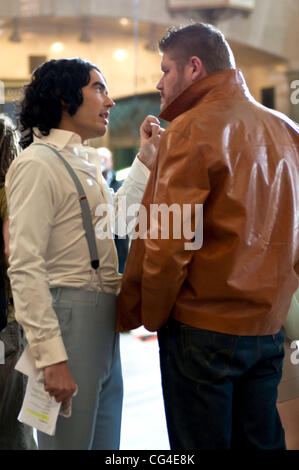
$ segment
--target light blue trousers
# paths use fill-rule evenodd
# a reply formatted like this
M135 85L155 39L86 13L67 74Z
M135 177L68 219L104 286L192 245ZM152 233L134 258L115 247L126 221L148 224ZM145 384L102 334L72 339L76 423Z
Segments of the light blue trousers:
M68 364L72 375L78 387L78 394L72 399L72 415L69 419L59 415L55 436L50 436L38 431L38 444L40 450L119 450L123 392L123 388L119 344L119 335L115 333L116 295L62 287L51 289L53 300L53 306L59 320L63 339L69 359Z

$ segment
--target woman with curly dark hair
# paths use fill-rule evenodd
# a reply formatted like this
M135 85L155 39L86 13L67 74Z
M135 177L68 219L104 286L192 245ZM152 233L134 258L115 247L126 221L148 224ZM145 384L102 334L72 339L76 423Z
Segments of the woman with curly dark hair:
M0 247L1 269L0 277L1 299L1 316L0 339L1 343L4 347L4 356L0 362L0 450L26 450L36 448L33 438L32 429L19 422L17 418L22 402L25 390L25 386L24 377L18 372L14 368L17 361L23 348L22 342L23 334L20 325L16 322L14 312L11 290L9 280L7 274L8 248L9 233L8 228L8 217L4 182L6 174L13 160L17 157L19 148L18 143L18 135L12 122L6 115L0 115L0 217L1 221L0 240Z

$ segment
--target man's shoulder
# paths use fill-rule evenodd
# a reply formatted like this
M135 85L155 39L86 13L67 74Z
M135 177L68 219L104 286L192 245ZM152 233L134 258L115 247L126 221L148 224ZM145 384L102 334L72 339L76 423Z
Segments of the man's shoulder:
M287 116L279 111L267 108L253 99L234 99L232 100L223 100L197 103L173 120L169 127L171 131L172 129L185 135L194 135L194 133L220 135L224 132L226 132L229 126L231 136L239 132L240 127L242 128L253 121L257 124L263 122L267 122L298 134L299 126Z
M35 175L42 178L46 179L55 180L57 172L55 172L55 167L57 163L57 159L55 159L55 155L53 153L53 159L51 159L50 150L45 148L41 151L38 146L32 144L22 151L17 158L16 157L10 166L6 176L6 182L5 184L8 189L13 178L18 174L22 177L26 177L26 175Z
M194 143L199 137L202 143L208 135L209 137L212 131L216 129L221 132L221 126L225 127L225 122L222 123L221 117L217 113L212 107L204 107L201 105L195 105L191 108L190 108L179 115L169 124L165 131L166 135L170 134L177 135L178 138L183 138L187 140L191 139Z
M46 158L52 153L52 152L50 148L48 146L44 145L40 145L33 143L32 143L20 153L19 157L20 161L25 160L31 161L29 160L41 162L39 161L44 161L47 163L49 159Z
M299 136L299 124L294 121L288 116L281 112L277 110L266 108L266 107L259 104L258 105L259 111L263 113L265 117L266 115L266 119L270 119L282 127Z
M21 151L20 155L14 160L12 164L12 168L16 168L20 166L24 167L27 166L34 166L39 165L43 166L47 168L52 168L56 164L58 160L54 153L46 146L42 146L34 144L28 145L28 147Z

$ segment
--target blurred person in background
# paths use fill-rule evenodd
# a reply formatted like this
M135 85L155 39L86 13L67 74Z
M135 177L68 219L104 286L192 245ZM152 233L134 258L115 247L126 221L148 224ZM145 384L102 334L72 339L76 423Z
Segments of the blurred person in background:
M9 227L5 188L5 178L9 167L13 160L17 157L19 149L18 140L18 135L12 122L6 115L0 115L0 217L1 221L0 242L1 274L0 272L1 292L1 324L0 339L4 347L4 361L0 361L0 450L31 450L37 448L33 436L32 428L18 421L17 417L21 408L24 396L26 384L25 376L14 369L16 363L24 347L23 342L23 331L21 327L17 322L15 318L12 294L9 279L7 275L8 260L9 254Z
M115 192L120 188L123 182L116 179L116 173L114 169L114 164L112 152L108 148L104 147L101 147L97 149L101 164L102 173L109 187ZM128 253L129 245L129 239L127 235L120 238L116 233L114 236L114 240L118 255L119 267L119 272L122 273L124 272L125 265Z

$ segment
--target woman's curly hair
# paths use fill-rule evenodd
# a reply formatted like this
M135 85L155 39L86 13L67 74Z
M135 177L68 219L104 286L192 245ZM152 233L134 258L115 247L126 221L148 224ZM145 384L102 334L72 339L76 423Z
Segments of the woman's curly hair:
M18 143L19 135L16 129L14 124L7 115L1 114L0 117L0 187L2 187L5 181L5 177L9 167L13 160L18 156L19 152L19 147Z
M69 115L74 115L83 101L81 89L89 83L90 79L90 70L95 69L100 71L97 67L89 62L79 58L69 59L51 60L43 64L34 71L32 78L31 83L24 87L24 96L20 104L20 109L18 115L18 125L21 132L21 137L20 144L23 149L32 143L33 139L34 127L38 128L42 135L47 136L52 128L58 127L62 117L62 111L66 105Z

